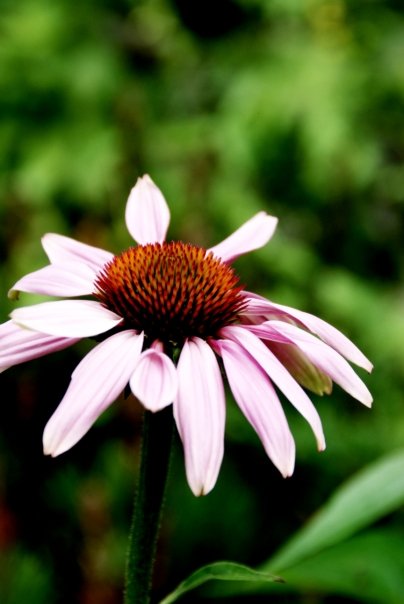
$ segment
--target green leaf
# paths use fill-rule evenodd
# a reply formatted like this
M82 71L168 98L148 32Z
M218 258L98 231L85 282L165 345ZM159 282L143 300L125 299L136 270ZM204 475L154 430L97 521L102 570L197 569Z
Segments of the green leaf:
M264 572L257 571L246 566L235 563L222 561L210 564L203 567L194 572L186 579L172 592L159 603L162 604L170 604L178 599L187 592L211 580L228 581L269 582L281 582L282 579L271 574Z
M401 604L404 591L404 565L402 553L402 540L391 532L380 533L374 531L349 539L355 533L404 504L404 451L400 450L386 456L362 470L337 489L330 499L297 534L270 559L260 567L260 571L274 571L281 574L285 582L284 586L242 584L237 591L231 586L220 586L208 592L217 596L228 596L235 593L257 593L277 591L281 588L282 593L308 589L315 592L342 593L362 598L372 598L381 602Z
M284 577L286 584L305 592L346 595L366 601L372 600L385 604L402 604L404 591L404 563L402 535L396 533L391 529L381 529L367 532L343 542L304 561L285 572ZM263 591L267 591L264 586Z
M233 586L215 586L207 593L214 598L245 594L294 594L299 593L323 595L339 595L352 597L361 601L385 604L402 604L404 589L404 564L402 536L391 529L375 529L349 539L311 557L283 572L284 584L240 584L237 589Z
M270 569L280 571L295 565L324 549L340 542L385 515L391 512L404 503L404 451L400 450L377 461L361 471L345 483L334 493L329 501L319 510L308 524L294 536L288 543L259 569L264 571Z

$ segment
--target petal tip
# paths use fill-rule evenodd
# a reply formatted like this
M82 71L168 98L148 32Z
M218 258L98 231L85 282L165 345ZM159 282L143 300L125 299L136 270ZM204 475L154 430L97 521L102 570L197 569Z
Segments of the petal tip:
M209 486L201 484L195 485L191 485L191 484L189 485L194 496L198 497L202 497L208 494L212 490L214 485L209 485Z
M54 458L58 455L49 449L45 449L44 447L43 451L44 455L49 457Z
M372 408L373 400L373 398L370 394L368 397L364 398L360 401L363 404L368 408Z
M45 428L42 441L43 443L43 451L44 455L54 458L59 455L60 451L60 445L58 446L57 442L52 434L50 430L49 421Z
M59 454L58 453L55 447L52 447L51 443L47 442L44 437L43 444L43 454L46 456L52 457L53 458L57 456Z
M139 244L143 244L159 242L162 243L165 239L170 220L170 212L166 201L161 191L147 173L143 176L139 177L130 192L125 211L125 218L128 231Z
M284 479L289 478L293 475L294 471L294 459L293 462L288 466L283 469L279 468L282 476Z
M12 301L17 301L19 300L20 292L18 289L11 288L8 292L7 295L8 299Z

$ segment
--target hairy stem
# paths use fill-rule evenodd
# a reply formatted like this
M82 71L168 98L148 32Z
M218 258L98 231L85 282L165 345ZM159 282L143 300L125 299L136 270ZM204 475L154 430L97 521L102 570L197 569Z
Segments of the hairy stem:
M157 413L145 412L142 439L140 469L134 505L134 509L129 537L125 585L125 604L148 604L150 600L152 577L166 483L169 468L173 436L173 429L174 423L171 406Z

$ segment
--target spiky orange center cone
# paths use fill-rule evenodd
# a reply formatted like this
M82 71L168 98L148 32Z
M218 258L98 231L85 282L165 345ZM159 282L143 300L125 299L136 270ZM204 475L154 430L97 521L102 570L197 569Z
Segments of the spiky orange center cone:
M235 322L244 305L240 292L243 288L232 268L203 248L180 242L165 242L135 246L127 249L106 265L97 277L95 296L106 308L122 316L125 328L131 328L143 331L151 341L155 339L180 345L185 338L195 336L205 338L215 335L220 328Z

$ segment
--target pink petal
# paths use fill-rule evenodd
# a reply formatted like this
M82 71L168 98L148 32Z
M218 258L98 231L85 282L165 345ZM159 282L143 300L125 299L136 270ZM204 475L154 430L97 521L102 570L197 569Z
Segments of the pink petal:
M60 338L28 330L17 325L12 320L0 325L0 371L17 364L25 362L68 347L76 343L80 339L76 338Z
M308 357L294 344L282 344L269 340L266 344L278 359L301 386L321 396L325 394L331 394L333 386L331 378L310 361Z
M43 303L14 310L10 315L13 320L23 327L51 335L65 337L82 337L98 335L111 329L122 322L122 318L105 308L99 302L86 300L63 300Z
M223 457L224 445L225 413L225 398L223 384L218 364L215 356L208 344L202 339L196 337L185 342L179 360L177 368L178 376L178 393L174 403L174 416L184 447L187 480L192 491L196 496L207 494L215 485Z
M370 372L373 368L372 364L354 344L347 337L334 327L323 320L309 313L292 308L287 306L276 304L265 299L250 292L243 292L248 301L248 307L245 312L247 314L257 314L265 316L269 319L280 319L284 318L296 321L300 324L319 336L323 340L350 361Z
M9 293L10 297L15 298L15 293L21 291L52 296L69 297L74 296L89 295L94 292L94 280L96 276L96 272L87 265L81 262L68 262L62 265L58 265L52 264L29 274L17 281Z
M270 349L299 384L317 394L322 395L325 393L330 394L332 390L332 382L329 376L323 372L315 365L310 361L306 354L301 351L292 340L272 327L272 322L268 321L260 324L246 324L244 327L260 338L267 341L267 345Z
M208 250L218 257L224 262L233 262L238 256L263 247L271 238L277 226L278 219L269 215L264 212L260 212L244 224L225 240Z
M148 349L140 356L133 374L130 380L130 386L133 393L148 410L156 412L172 403L177 393L178 385L177 374L175 366L169 357L162 352L154 349Z
M219 346L230 387L234 397L243 413L257 433L268 455L284 477L292 475L294 467L295 453L295 444L280 402L270 381L263 370L243 348L235 342L221 340L217 342Z
M143 340L143 334L139 335L134 330L128 330L114 335L95 347L78 365L73 375L68 389L63 399L46 425L43 437L44 452L49 455L56 456L68 450L82 438L101 414L119 395L127 384L141 351Z
M82 243L68 237L52 233L48 233L42 239L42 245L49 259L52 264L64 264L73 261L79 261L84 263L97 272L108 262L114 258L113 254L102 249Z
M318 368L327 374L346 391L366 406L370 407L373 399L369 391L365 385L342 356L332 348L314 336L295 326L281 321L270 321L271 327L277 329L281 334L290 338L307 356Z
M247 324L243 326L244 328L258 336L259 338L268 340L284 344L290 344L294 342L291 339L281 333L272 326L270 320L262 323L256 324Z
M243 327L237 326L228 326L219 331L221 336L236 342L244 348L263 369L299 412L304 417L311 427L316 437L317 443L319 450L325 449L325 441L321 421L319 416L313 404L305 392L275 356L263 343L260 339Z
M125 218L128 231L137 242L142 245L149 243L164 242L169 224L170 220L170 214L168 206L165 199L160 190L154 183L148 175L146 175L137 179L136 185L131 189L126 208Z

